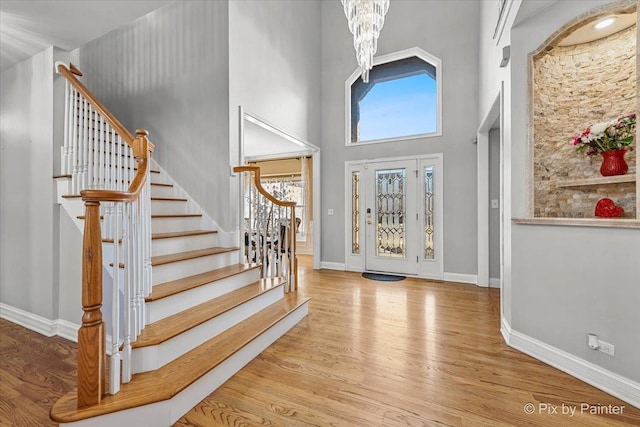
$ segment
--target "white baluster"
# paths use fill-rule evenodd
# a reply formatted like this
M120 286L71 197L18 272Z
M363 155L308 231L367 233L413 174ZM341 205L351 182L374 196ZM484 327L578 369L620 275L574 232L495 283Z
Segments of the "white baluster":
M111 131L111 126L107 125L107 145L107 157L104 163L105 171L105 177L106 181L104 187L110 190L114 190L116 188L113 184L113 138L113 134Z
M136 203L137 212L136 219L137 217L138 228L136 236L136 245L137 249L136 264L136 274L138 285L138 295L137 299L138 305L138 335L144 327L143 311L144 299L144 265L143 248L144 242L143 238L144 234L143 232L142 201L139 197Z
M123 323L124 329L122 358L123 362L122 383L128 383L131 379L131 341L132 323L134 315L131 297L132 293L131 285L130 268L125 268L124 273ZM130 254L131 250L130 245L130 219L131 203L124 204L123 219L123 236L122 240L123 254L123 259L125 263L125 267L130 263Z
M122 236L120 223L122 222L118 213L122 208L120 203L116 208L116 214L111 216L113 235L113 265L112 272L113 276L111 334L112 338L112 344L110 362L109 394L114 394L118 392L120 388L120 365L121 357L119 348L120 340L119 334L120 330L120 264L121 260L119 240Z
M61 174L65 176L68 172L67 161L68 151L69 137L70 139L69 127L70 113L69 115L70 105L70 86L69 82L65 80L65 100L64 135L63 144L61 148Z
M81 179L80 190L86 189L88 184L87 175L88 151L89 147L88 140L88 121L89 117L88 104L84 98L82 98L82 113L83 117L82 126L82 139L80 172L81 174Z
M95 113L92 106L88 104L89 115L88 119L87 138L87 188L95 188L94 173L95 155L97 155L97 152L94 141L94 135Z
M73 92L72 103L72 119L73 123L72 130L72 166L71 170L72 176L72 190L73 194L79 194L79 172L78 168L79 162L79 138L80 134L79 123L80 123L79 118L80 112L78 94L74 88Z
M106 138L105 131L106 122L101 118L99 129L99 148L98 171L97 175L98 177L98 182L97 189L105 189L105 166L106 151L105 142Z

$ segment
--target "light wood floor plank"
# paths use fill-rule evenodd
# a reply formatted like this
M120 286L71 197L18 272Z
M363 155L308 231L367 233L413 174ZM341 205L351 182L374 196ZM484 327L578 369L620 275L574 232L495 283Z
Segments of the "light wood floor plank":
M409 279L399 282L376 282L363 279L360 274L311 269L311 258L300 256L299 296L311 297L309 316L178 421L177 427L239 426L458 426L462 427L555 426L640 426L640 410L505 345L499 331L499 291L467 285ZM75 345L60 338L46 338L5 321L0 321L0 426L54 426L47 418L51 401L75 386ZM525 403L533 403L537 409L541 403L578 407L574 416L547 413L528 415L523 410ZM623 415L579 414L582 401L594 405L624 405Z
M468 285L409 279L399 282L376 282L363 279L359 274L323 270L312 271L310 258L300 257L301 272L299 293L311 298L309 316L177 422L175 426L233 426L237 425L312 426L605 426L640 425L640 411L578 380L505 345L499 330L499 291ZM580 403L626 405L623 417L597 415L527 415L523 408L528 402L575 405Z

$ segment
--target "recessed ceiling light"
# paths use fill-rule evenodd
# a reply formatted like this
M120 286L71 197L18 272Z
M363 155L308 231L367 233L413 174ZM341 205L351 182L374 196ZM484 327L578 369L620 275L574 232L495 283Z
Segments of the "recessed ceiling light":
M618 18L614 16L613 16L602 19L594 24L594 28L600 30L598 29L603 29L611 25Z

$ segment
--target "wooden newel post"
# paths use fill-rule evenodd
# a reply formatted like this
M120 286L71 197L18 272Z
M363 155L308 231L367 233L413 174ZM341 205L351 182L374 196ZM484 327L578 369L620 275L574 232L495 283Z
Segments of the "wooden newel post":
M100 402L105 392L105 352L106 344L105 327L101 314L102 298L102 243L100 223L99 202L95 201L85 201L86 212L83 247L82 284L82 302L84 314L82 318L82 325L78 333L78 408L94 405Z

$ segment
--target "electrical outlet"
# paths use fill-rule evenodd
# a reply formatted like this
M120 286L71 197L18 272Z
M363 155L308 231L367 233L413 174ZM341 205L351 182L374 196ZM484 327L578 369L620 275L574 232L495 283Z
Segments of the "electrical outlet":
M601 340L598 340L599 348L598 346L598 351L602 352L611 356L614 356L615 350L615 346L612 344L605 342Z
M494 209L498 209L499 207L499 200L495 199L492 199L491 202L491 208Z
M328 209L327 213L329 216L334 215L334 210L332 209Z

